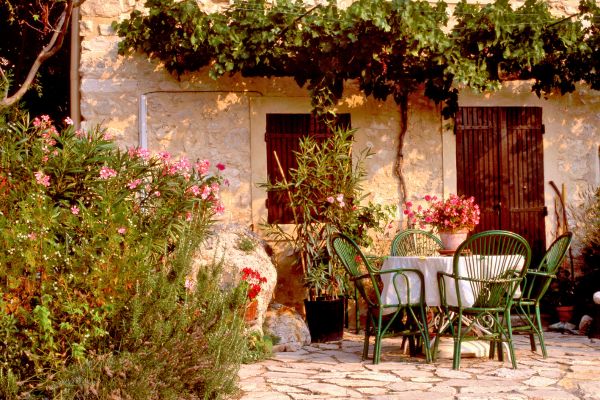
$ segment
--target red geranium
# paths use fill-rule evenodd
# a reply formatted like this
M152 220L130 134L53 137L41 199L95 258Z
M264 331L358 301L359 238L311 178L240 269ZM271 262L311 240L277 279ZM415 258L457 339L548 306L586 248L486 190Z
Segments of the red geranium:
M247 267L242 269L242 281L247 283L248 287L247 292L248 299L252 300L258 296L262 289L262 284L267 282L267 279L264 277L257 271Z

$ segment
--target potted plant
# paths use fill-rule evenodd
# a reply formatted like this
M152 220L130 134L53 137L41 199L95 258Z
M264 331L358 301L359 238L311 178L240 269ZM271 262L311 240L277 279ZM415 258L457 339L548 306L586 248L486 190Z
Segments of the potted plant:
M575 294L576 290L576 280L572 277L570 272L565 268L560 268L557 272L556 276L544 298L546 304L554 308L556 315L560 323L566 323L572 320L574 312L574 306L576 298Z
M480 210L473 197L459 196L455 194L450 194L446 200L440 199L435 196L425 195L424 200L429 204L429 208L423 208L420 204L415 210L411 202L406 202L404 213L408 218L409 224L414 225L418 225L423 229L428 225L434 227L438 232L444 248L448 252L454 252L459 245L465 240L469 232L473 230L480 220Z
M380 230L385 219L391 215L391 208L370 203L362 204L365 196L362 192L361 182L367 177L363 162L372 154L367 150L352 154L353 130L335 129L332 137L320 142L310 135L301 140L299 151L295 153L298 166L289 171L289 179L282 173L281 181L262 185L268 190L286 190L294 216L294 223L290 229L277 224L266 224L262 226L268 237L278 242L284 242L291 246L298 267L302 270L307 293L305 304L306 317L313 341L325 341L341 339L344 325L344 299L346 280L344 269L333 263L327 249L327 242L333 232L340 231L352 236L361 246L370 244L369 230Z

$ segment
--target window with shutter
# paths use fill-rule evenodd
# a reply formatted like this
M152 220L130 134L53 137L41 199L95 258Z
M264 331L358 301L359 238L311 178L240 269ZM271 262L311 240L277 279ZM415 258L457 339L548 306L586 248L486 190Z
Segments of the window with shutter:
M332 132L324 122L314 114L266 114L266 131L265 135L267 154L267 175L270 182L279 182L282 178L282 171L286 179L289 179L289 169L297 167L294 152L299 150L300 139L304 136L311 135L321 141L331 136ZM288 194L283 191L268 191L267 197L268 223L278 223L282 224L293 223L293 214L289 202ZM350 114L337 114L336 126L350 129ZM281 167L281 172L275 157L275 153Z

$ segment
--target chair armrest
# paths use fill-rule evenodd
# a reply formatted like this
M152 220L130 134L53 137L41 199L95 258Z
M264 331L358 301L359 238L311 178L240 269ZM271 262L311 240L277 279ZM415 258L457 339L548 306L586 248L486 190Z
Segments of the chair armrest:
M542 272L534 270L528 270L526 274L529 275L545 277L548 277L553 279L556 278L556 274L551 274L546 272Z

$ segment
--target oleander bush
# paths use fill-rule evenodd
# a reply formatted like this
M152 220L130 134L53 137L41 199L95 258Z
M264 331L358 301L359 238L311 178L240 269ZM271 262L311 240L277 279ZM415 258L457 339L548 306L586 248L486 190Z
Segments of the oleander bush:
M195 289L187 284L193 252L206 236L216 213L223 212L219 196L221 177L209 173L210 162L202 161L192 164L185 159L175 160L166 152L154 156L139 148L119 149L105 131L98 128L87 131L75 130L68 118L58 127L46 116L30 120L27 115L15 114L0 123L0 245L3 250L0 254L0 398L131 398L136 399L201 397L215 398L235 390L235 379L245 341L242 311L246 295L240 287L226 291L218 286L218 266L199 272Z

